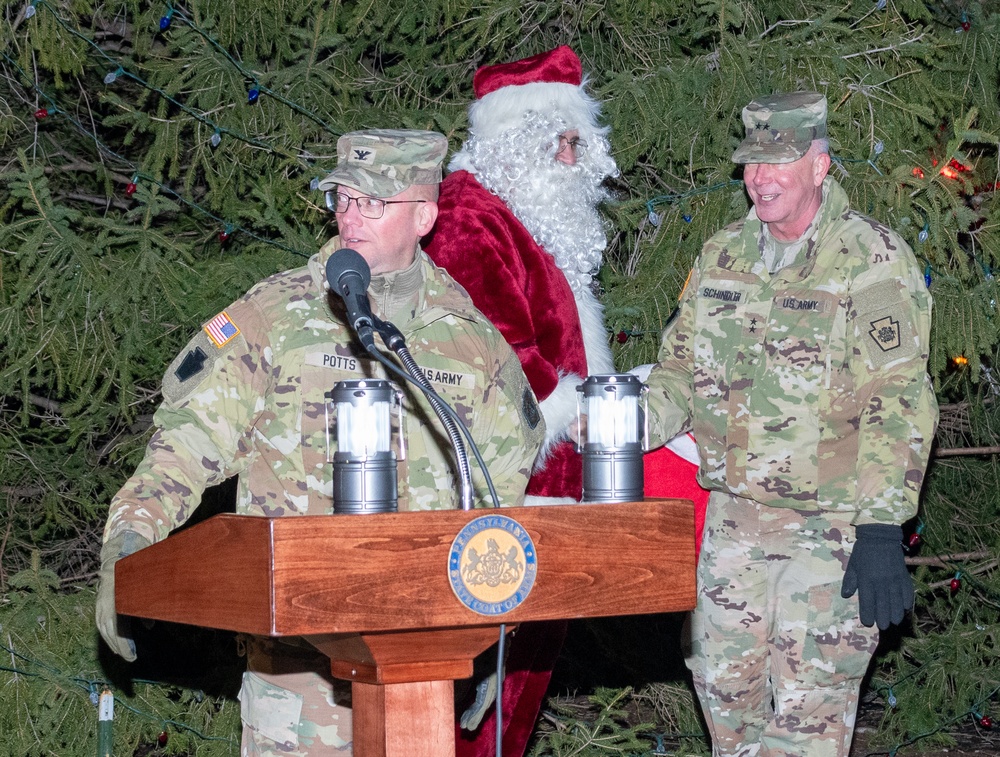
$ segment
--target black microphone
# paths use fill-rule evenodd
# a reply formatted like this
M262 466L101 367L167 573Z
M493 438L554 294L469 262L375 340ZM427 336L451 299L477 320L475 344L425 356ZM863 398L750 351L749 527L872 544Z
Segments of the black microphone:
M326 264L326 278L331 289L339 294L346 305L349 324L357 334L364 347L370 351L374 349L374 339L373 330L374 318L371 312L367 289L371 280L370 267L361 255L353 249L342 248L331 254Z

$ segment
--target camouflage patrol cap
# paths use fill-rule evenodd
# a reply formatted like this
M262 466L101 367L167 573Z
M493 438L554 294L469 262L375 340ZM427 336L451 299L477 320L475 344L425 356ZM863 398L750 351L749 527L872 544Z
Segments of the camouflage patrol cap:
M384 198L396 195L413 185L426 185L439 184L442 179L442 162L447 150L447 138L442 134L432 131L373 129L348 133L340 137L337 144L338 166L318 184L318 188L323 191L332 189L337 185L348 187L373 197Z
M825 96L814 91L774 94L753 100L743 111L742 119L746 128L746 137L733 154L732 161L736 163L790 163L802 158L808 150L813 140L827 138L827 102Z

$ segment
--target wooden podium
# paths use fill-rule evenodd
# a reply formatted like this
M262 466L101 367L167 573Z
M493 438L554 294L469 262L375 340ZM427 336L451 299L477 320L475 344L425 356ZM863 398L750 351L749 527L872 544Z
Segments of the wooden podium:
M303 636L331 659L332 675L352 682L354 757L455 757L453 682L473 675L473 659L499 639L499 627L529 621L659 613L693 609L695 602L695 554L692 504L687 500L651 499L643 502L514 508L272 518L220 514L122 560L116 566L116 605L118 613L272 637ZM512 519L529 536L534 552L534 583L519 605L502 614L482 615L461 602L449 569L456 538L492 515Z

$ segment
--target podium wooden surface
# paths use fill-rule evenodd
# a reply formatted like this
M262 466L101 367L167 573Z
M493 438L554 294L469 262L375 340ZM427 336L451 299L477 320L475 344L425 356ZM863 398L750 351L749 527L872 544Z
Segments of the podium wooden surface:
M221 514L122 560L116 566L116 605L119 613L272 637L303 636L330 658L332 675L352 682L355 757L450 757L455 755L453 681L471 676L473 658L497 641L500 626L530 621L658 613L692 609L695 602L695 562L693 508L688 500L652 499L641 502L462 511L454 510L365 515L309 516L274 518ZM455 536L473 519L493 514L513 519L531 536L538 568L534 586L519 606L501 615L481 615L461 604L449 580L449 556Z

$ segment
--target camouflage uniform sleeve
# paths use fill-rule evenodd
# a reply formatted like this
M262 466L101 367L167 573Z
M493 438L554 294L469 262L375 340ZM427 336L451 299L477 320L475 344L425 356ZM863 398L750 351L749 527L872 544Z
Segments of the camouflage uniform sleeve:
M676 315L663 332L657 363L651 371L647 380L649 413L649 445L651 449L661 446L689 426L692 403L692 387L694 376L694 341L696 320L695 297L699 283L699 260L695 264L683 291Z
M522 506L528 481L545 432L545 424L535 396L529 385L516 355L509 349L498 350L500 358L495 361L493 375L488 377L487 389L484 395L483 421L477 444L488 467L501 507ZM471 460L475 500L478 506L492 507L492 501L479 465Z
M264 321L253 305L241 300L223 311L239 331L220 347L203 328L169 366L163 380L164 401L154 415L154 431L139 467L112 500L103 538L106 542L122 531L133 530L156 543L189 518L206 488L239 472L246 463L247 445L245 439L263 400L270 348L262 339L248 334L267 333L255 325Z
M856 400L859 408L856 524L875 523L900 524L914 516L938 419L938 406L926 369L932 304L921 273L906 243L891 233L861 247L872 255L880 251L892 261L874 264L853 281L848 337L853 339L853 348L848 351L849 367L854 375Z

